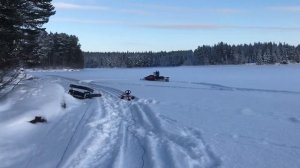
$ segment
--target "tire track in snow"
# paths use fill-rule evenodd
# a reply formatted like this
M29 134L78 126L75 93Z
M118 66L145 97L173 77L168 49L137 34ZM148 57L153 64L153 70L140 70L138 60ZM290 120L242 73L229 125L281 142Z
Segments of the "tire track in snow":
M67 112L58 118L58 121L50 122L45 125L45 127L47 130L41 138L40 143L36 145L34 152L30 158L27 162L25 167L61 167L61 165L68 157L72 151L75 144L76 148L76 144L84 134L83 132L84 130L85 123L87 123L93 115L95 110L93 109L95 102L94 100L84 100L80 106L75 106L72 111ZM58 83L67 87L66 83L69 83L69 80L65 80L61 81L60 77L53 83ZM53 148L57 155L52 156L48 159L44 158L50 155ZM42 164L41 160L46 160L48 161ZM99 98L95 98L96 101L99 101Z
M69 140L66 146L65 150L64 150L62 155L56 166L56 168L59 168L63 161L65 157L66 153L68 150L72 142L74 137L79 129L79 125L80 126L88 111L90 107L89 105L85 110L81 117L79 121L76 125L74 131Z
M199 132L190 128L181 127L176 123L165 120L156 115L151 110L147 105L137 102L132 104L131 109L134 113L134 117L137 122L135 126L136 128L137 134L143 143L147 152L145 158L146 162L145 167L172 167L176 168L187 167L218 167L221 163L220 159L215 156L209 147L204 141Z
M186 167L201 167L208 168L219 167L221 163L220 159L216 156L202 138L200 132L192 129L183 127L176 123L170 120L164 119L158 116L145 104L138 101L128 102L120 99L119 97L122 91L113 88L91 84L95 88L103 93L103 102L99 103L99 107L106 114L102 116L97 116L93 122L89 123L91 131L89 135L81 146L64 167L108 167L119 168L124 167L139 168L162 167L160 168L169 167L179 168Z
M129 167L133 168L166 167L201 167L208 168L219 167L221 163L220 159L213 153L208 145L204 141L199 132L190 128L186 128L181 126L175 122L158 116L145 104L138 101L128 102L120 99L119 95L124 92L116 89L91 83L86 84L101 92L103 96L97 102L92 113L95 115L78 124L84 124L89 126L84 137L76 137L82 139L77 144L76 149L73 149L73 155L69 152L67 157L62 163L60 167L78 167L82 168L101 167L111 167L116 168Z
M118 93L116 93L116 90L106 90L107 91L103 91L103 102L99 103L99 108L106 114L101 116L94 116L95 120L89 123L90 127L90 133L77 152L75 152L75 155L68 160L64 167L125 167L126 163L131 168L133 163L138 166L132 166L139 168L142 163L135 158L142 154L140 145L137 138L133 134L130 129L130 128L134 123L130 115L129 111L123 111L124 107L128 105L126 101L120 101ZM139 153L136 155L131 155L131 153L135 153Z
M76 142L78 137L83 135L78 135L80 131L82 131L84 125L94 112L90 110L91 105L94 102L87 101L85 106L77 108L75 109L83 112L77 113L70 112L63 117L62 117L57 121L50 125L45 125L50 128L48 130L45 134L41 139L40 144L38 143L35 151L27 162L26 167L61 167L61 165L64 161L69 155L71 146L72 146L75 140ZM55 149L57 151L56 155L48 159L44 157L51 155L51 149ZM41 163L41 160L49 160L49 163ZM49 124L51 123L46 123Z
M99 164L102 164L101 167L111 167L114 159L114 155L118 152L116 151L118 144L116 140L118 136L117 135L119 131L120 127L120 118L114 108L109 101L113 101L108 97L102 101L98 101L97 106L99 112L93 116L93 120L87 123L89 127L89 131L88 135L79 146L79 147L75 152L73 156L71 156L63 167L99 167Z
M113 101L118 102L119 102L119 114L124 122L122 122L122 130L121 134L122 136L121 145L122 143L116 162L113 167L120 167L118 168L127 167L144 167L144 158L145 150L140 140L137 136L135 131L133 130L135 125L136 125L136 120L134 119L132 111L128 111L127 107L130 102L125 102L127 101L120 100L120 96L123 92L119 90L113 88L102 86L101 85L101 90L114 98L118 99ZM136 158L140 155L141 160L139 164L138 161L137 163ZM136 152L140 153L136 156L131 154ZM131 164L135 162L134 166ZM125 160L124 156L126 156ZM131 144L131 147L127 147L130 146ZM127 152L130 151L132 152ZM127 157L130 156L132 157ZM138 165L140 164L141 166Z

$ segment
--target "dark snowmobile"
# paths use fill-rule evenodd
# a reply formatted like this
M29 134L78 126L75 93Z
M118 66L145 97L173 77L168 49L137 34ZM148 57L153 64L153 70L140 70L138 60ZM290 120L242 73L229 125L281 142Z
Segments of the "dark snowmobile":
M68 93L74 97L79 99L83 99L96 97L100 97L103 96L99 93L95 94L93 89L90 88L85 86L70 84L70 88Z
M47 122L47 119L41 116L35 116L35 118L33 120L29 121L30 123L35 124L41 122L39 123L43 123Z
M131 100L135 99L135 97L131 95L130 96L131 92L130 90L126 90L120 97L122 99L130 101Z
M160 76L160 72L158 71L156 71L152 74L154 75L149 75L145 77L144 76L144 80L153 81L162 81L169 82L169 77Z

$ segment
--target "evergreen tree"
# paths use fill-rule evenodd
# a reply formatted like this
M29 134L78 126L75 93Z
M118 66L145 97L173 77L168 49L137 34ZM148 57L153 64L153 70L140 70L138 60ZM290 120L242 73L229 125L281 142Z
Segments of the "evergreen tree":
M296 48L297 57L296 58L296 62L299 63L300 63L300 46L299 44Z
M4 64L9 66L16 63L18 60L22 60L26 62L37 58L30 58L31 54L34 49L36 45L35 41L39 33L44 30L42 27L43 24L48 22L49 17L55 14L54 8L51 3L51 0L0 0L0 46L4 48L1 52L1 57L0 64Z
M13 51L15 48L16 41L21 38L20 37L19 28L22 24L22 16L19 14L18 9L21 6L22 2L21 0L1 0L0 3L0 48L1 46L0 55L0 67L3 68L9 67L17 61L17 59L14 54L13 56Z

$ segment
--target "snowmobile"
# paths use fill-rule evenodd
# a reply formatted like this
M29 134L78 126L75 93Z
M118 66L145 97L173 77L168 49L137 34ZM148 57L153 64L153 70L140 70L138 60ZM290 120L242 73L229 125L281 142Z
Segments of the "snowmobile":
M93 89L90 88L85 86L70 84L70 88L68 93L74 97L79 99L83 99L96 97L100 97L103 96L99 93L95 94Z
M41 122L39 123L43 123L47 122L47 119L41 116L35 116L35 118L33 120L29 121L30 123L35 124Z
M120 97L122 99L128 100L129 101L135 99L135 97L131 95L130 96L131 92L130 90L126 90Z
M152 74L154 75L149 75L145 77L144 76L144 80L153 81L162 81L169 82L169 77L160 76L160 72L158 71L156 71Z

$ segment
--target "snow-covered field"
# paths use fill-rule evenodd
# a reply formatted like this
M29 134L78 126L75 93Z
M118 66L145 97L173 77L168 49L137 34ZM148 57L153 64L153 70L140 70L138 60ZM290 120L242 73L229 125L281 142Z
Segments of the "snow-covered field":
M48 168L63 167L93 168L98 167L133 168L170 168L184 168L189 167L202 168L300 168L300 102L300 65L276 65L270 66L240 65L238 66L212 66L190 67L114 69L87 69L79 71L26 71L37 78L30 80L24 80L11 92L0 99L0 167ZM70 83L87 85L101 93L103 97L83 100L78 100L67 94ZM158 69L162 75L170 77L170 82L150 82L139 79L151 73ZM42 115L48 119L48 123L34 125L27 122L37 115ZM119 95L129 88L136 99L130 102L120 99ZM61 105L66 102L66 109Z

